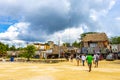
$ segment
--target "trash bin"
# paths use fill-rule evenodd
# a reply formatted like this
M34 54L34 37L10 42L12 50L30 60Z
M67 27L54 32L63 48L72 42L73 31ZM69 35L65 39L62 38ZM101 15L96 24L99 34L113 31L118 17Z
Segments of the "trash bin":
M14 61L14 57L11 57L10 60L12 63Z

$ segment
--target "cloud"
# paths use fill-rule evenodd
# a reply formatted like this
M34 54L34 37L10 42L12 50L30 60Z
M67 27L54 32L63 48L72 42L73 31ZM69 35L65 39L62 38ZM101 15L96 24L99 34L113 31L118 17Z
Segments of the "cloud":
M104 24L105 20L103 23L103 19L106 20L109 13L113 8L116 3L116 0L92 0L94 1L89 0L83 1L85 0L37 0L39 1L31 0L2 0L4 1L0 1L0 9L1 11L0 16L9 16L14 19L12 20L17 20L17 22L16 23L11 25L5 32L1 33L0 34L0 38L3 40L13 40L32 41L39 41L41 42L49 40L57 40L59 35L60 36L61 36L62 41L68 41L67 37L69 37L68 33L69 33L70 30L70 35L74 34L73 35L71 41L73 41L77 39L79 34L80 35L82 32L95 31L104 31L104 30L108 24Z
M120 17L116 17L115 20L120 21Z
M47 37L48 42L50 40L51 41L55 41L55 42L57 45L59 40L62 42L60 43L67 42L71 43L74 42L76 39L77 41L79 37L80 39L80 34L84 32L82 27L84 26L82 25L78 26L80 27L74 28L76 27L70 28L68 28L64 30L60 31L57 32Z
M15 23L17 24L12 25L8 28L6 32L0 33L0 39L3 40L14 40L18 39L18 35L20 35L21 33L21 35L26 33L26 31L28 27L30 24L29 23L21 22L19 23Z
M90 17L93 21L97 21L98 18L97 13L96 11L91 9L90 13Z
M110 11L114 5L115 5L116 1L117 0L111 0L108 8Z

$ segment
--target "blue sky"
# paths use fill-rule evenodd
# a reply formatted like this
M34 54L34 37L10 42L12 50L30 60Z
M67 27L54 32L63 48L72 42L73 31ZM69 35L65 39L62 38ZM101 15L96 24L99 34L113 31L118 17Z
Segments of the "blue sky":
M104 32L106 33L108 37L116 36L120 36L120 0L72 0L1 0L0 3L0 41L5 42L3 43L13 44L17 43L18 44L24 44L27 42L45 42L51 40L56 42L54 43L58 43L58 39L60 39L61 43L64 42L72 42L76 40L78 40L80 34L86 32Z
M17 20L13 19L11 18L13 17L7 16L0 16L0 32L4 32L12 25L18 22Z

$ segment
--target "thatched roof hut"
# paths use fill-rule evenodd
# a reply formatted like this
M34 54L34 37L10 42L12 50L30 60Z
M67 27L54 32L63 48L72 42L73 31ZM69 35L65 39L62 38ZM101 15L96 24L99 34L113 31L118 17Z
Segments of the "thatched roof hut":
M109 42L108 43L108 38L106 34L104 33L96 33L92 34L86 34L86 35L82 40L84 48L85 47L89 47L93 46L98 47L107 47L107 46Z
M93 34L86 34L86 35L83 39L82 41L84 42L93 41L93 42L96 41L94 42L99 41L108 41L108 39L105 33L97 33Z

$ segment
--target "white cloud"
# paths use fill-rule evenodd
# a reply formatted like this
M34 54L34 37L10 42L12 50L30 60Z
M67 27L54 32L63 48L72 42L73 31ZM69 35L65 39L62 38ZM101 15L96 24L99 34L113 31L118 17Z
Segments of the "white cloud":
M107 5L109 6L105 7L104 7L100 9L95 8L95 7L91 9L90 10L90 18L94 21L100 20L98 19L104 16L108 16L107 15L111 9L112 9L116 2L116 0L112 0L107 2L109 3ZM96 2L100 4L101 3L102 4L106 2L103 0L97 0ZM105 4L104 6L106 6ZM100 8L100 7L99 6L99 8Z
M0 16L7 16L13 18L20 17L20 19L17 18L18 23L15 24L10 26L4 33L0 33L0 39L5 40L10 40L14 42L20 42L15 40L30 41L38 41L53 40L57 42L58 42L58 37L60 37L62 43L63 42L71 42L77 39L81 33L91 31L101 30L102 31L107 30L110 32L114 32L108 29L108 25L104 25L107 24L111 20L111 17L107 23L107 20L109 19L105 18L110 16L108 15L107 15L113 8L116 2L116 0L92 0L94 1L89 0L83 1L85 0L40 0L36 2L35 0L1 0L0 3ZM119 16L116 20L120 20ZM112 23L111 24L112 26L116 26ZM105 20L101 20L101 18L103 19ZM101 26L102 24L102 28ZM69 30L68 28L69 26Z
M120 17L116 17L115 20L120 21Z
M68 42L72 43L73 41L77 41L80 36L80 34L84 32L82 26L77 27L69 28L68 28L62 31L57 32L52 35L48 36L48 40L56 41L55 42L57 45L59 40L60 38L60 43L62 44L64 42Z
M30 24L31 23L26 23L28 22L24 23L26 22L21 22L17 23L13 25L12 25L8 28L6 32L2 33L0 33L0 41L6 44L10 44L8 45L11 46L13 45L17 47L25 47L26 45L26 41L18 39L18 35L21 35L26 34L26 30L27 30Z
M96 11L92 9L90 11L90 17L93 21L97 21L98 16Z
M27 29L30 24L29 23L21 22L19 23L15 23L17 24L12 25L8 28L6 32L2 33L0 33L0 39L3 40L17 40L18 35L22 33L25 33Z
M104 16L108 16L107 15L111 9L112 9L116 2L116 0L112 0L110 1L109 2L108 7L105 9L101 10L100 14Z
M21 47L25 47L26 46L26 42L22 40L15 40L9 41L1 40L1 42L2 42L9 45L10 46L14 45L16 48Z
M111 10L114 5L115 5L116 1L117 0L111 0L109 4L109 5L108 9Z

